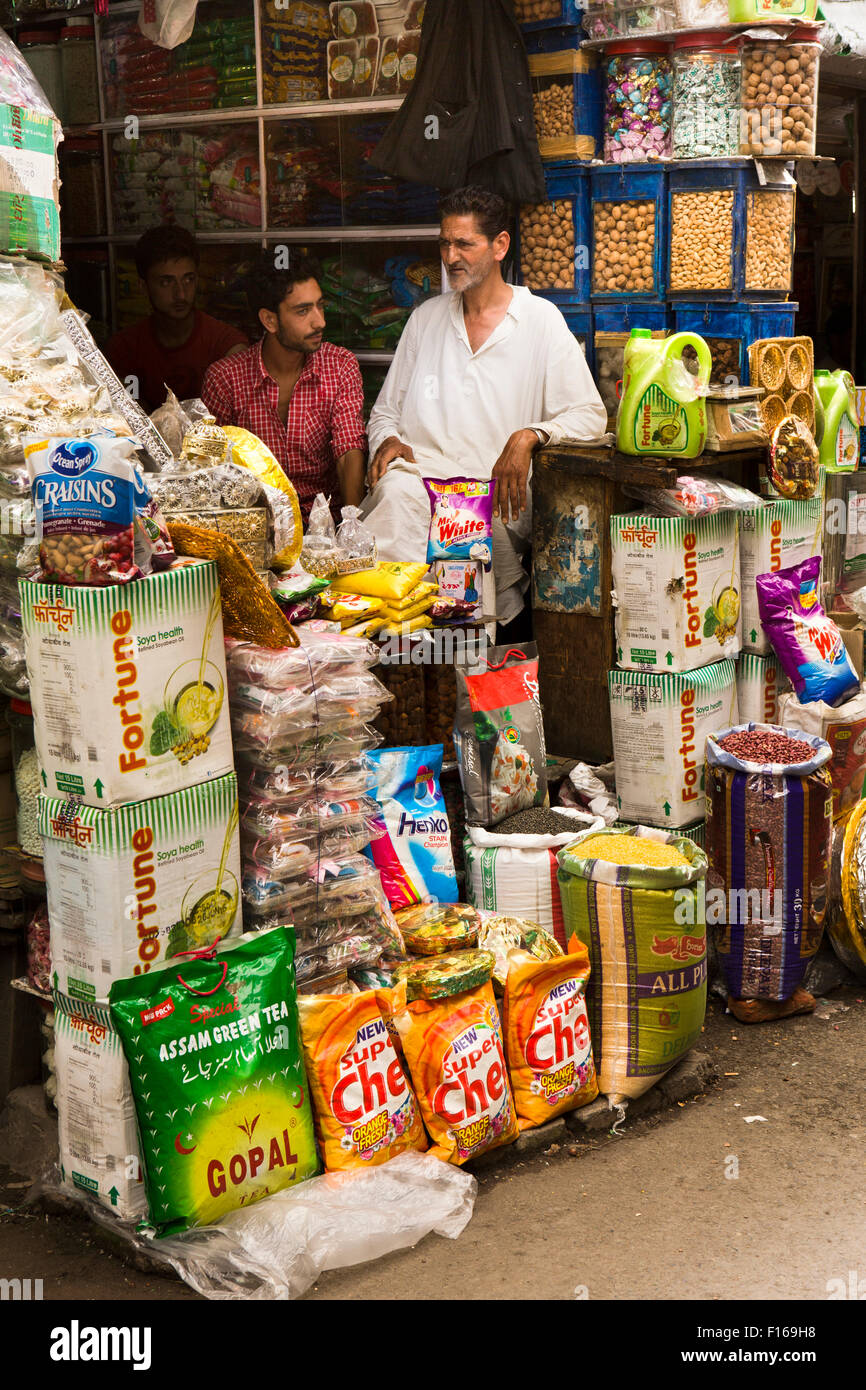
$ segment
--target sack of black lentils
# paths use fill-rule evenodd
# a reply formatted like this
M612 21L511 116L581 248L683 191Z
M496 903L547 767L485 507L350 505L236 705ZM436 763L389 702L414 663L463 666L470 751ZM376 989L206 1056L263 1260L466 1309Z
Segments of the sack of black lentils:
M707 927L713 934L731 999L789 1001L801 987L807 964L820 946L827 911L832 824L832 786L827 766L832 750L825 740L798 730L751 722L724 730L707 739L705 779L707 811L706 848L708 860L706 912Z

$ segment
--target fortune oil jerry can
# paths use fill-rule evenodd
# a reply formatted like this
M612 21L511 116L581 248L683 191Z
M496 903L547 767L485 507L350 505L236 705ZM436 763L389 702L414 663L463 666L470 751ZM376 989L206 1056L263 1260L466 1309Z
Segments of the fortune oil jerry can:
M859 422L855 400L853 379L849 373L843 370L834 371L816 370L814 374L815 391L823 406L824 430L820 445L820 462L829 472L854 471L859 465Z
M646 454L695 458L703 452L706 438L706 416L705 393L709 383L712 359L707 343L697 334L682 331L664 340L653 339L648 329L633 329L625 348L622 393L617 416L617 447L623 453L635 455ZM695 377L686 369L682 353L688 347L694 348L698 361L698 372Z

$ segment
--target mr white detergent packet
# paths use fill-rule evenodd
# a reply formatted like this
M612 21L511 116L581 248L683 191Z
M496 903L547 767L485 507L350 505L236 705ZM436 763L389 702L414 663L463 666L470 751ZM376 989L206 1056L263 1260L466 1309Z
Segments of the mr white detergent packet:
M114 979L141 974L183 952L202 949L241 931L237 782L234 773L172 794L105 811L42 795L39 800L39 830L43 839L50 932L51 966L54 986L71 997L88 1001L106 1000Z
M384 890L393 910L433 901L452 903L458 900L457 883L452 853L449 821L440 785L444 746L440 744L421 747L401 747L369 751L366 756L374 783L370 791L379 804L382 836L369 844L365 851L379 871Z
M669 675L613 669L608 676L618 807L622 820L666 828L677 828L705 818L704 753L707 735L737 722L738 703L734 661L724 661L692 671Z
M740 548L743 601L742 605L743 649L763 655L771 654L772 648L761 624L755 580L758 574L772 573L796 565L820 551L822 542L824 502L823 473L818 492L811 499L799 500L778 498L750 511L740 513Z
M637 514L611 515L610 522L618 666L641 670L686 671L737 656L741 646L741 586L736 512L726 510L699 517L668 517Z
M84 804L103 809L165 794L234 771L227 696L222 618L216 568L212 562L191 562L125 585L101 588L20 581L19 591L37 749L46 794L78 796Z

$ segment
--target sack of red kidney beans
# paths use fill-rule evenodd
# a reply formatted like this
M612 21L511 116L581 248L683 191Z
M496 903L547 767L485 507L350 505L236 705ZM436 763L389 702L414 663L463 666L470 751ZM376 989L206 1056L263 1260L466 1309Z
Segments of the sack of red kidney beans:
M26 436L24 446L36 518L41 580L71 585L104 586L125 583L169 566L175 556L166 524L148 489L135 454L135 441L106 434L84 438Z

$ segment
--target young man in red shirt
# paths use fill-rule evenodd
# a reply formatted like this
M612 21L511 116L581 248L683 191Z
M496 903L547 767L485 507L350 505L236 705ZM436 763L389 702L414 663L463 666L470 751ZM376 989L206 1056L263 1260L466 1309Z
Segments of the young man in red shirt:
M199 397L205 372L212 362L231 353L244 350L249 341L241 331L208 315L195 307L199 253L194 237L182 227L169 225L149 229L135 246L135 263L154 312L146 319L115 334L109 342L106 354L115 371L148 413L166 401L166 386L181 400Z
M295 487L305 523L317 492L330 496L335 515L341 505L360 505L365 489L366 438L363 420L363 385L357 358L347 350L324 341L325 318L317 264L305 256L292 256L286 269L275 268L273 251L263 253L255 273L249 277L248 300L264 330L263 338L248 350L213 364L206 375L200 396L219 424L243 427L265 442Z

